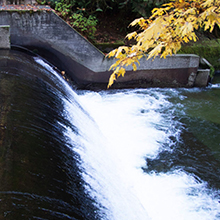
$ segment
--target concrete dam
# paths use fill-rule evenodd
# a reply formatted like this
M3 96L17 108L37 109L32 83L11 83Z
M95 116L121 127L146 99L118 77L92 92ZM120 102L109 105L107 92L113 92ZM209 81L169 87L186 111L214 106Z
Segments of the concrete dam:
M112 72L108 70L115 60L111 59L105 59L105 55L74 29L59 17L49 8L46 10L26 10L2 9L0 11L1 38L0 47L4 49L4 44L14 46L24 47L38 54L62 71L74 81L78 88L87 89L99 88L104 89L107 87L108 79ZM128 68L125 77L119 78L112 88L124 88L147 87L183 87L206 86L208 81L208 71L198 71L199 63L199 57L196 55L174 55L163 59L158 57L153 61L151 60L141 59L137 71L133 71L132 68Z

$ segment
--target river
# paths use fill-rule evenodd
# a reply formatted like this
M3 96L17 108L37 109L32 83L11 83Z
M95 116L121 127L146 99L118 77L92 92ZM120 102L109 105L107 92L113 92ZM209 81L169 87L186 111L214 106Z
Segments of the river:
M220 219L220 87L218 77L208 88L193 88L189 89L179 88L158 88L113 90L96 92L75 89L51 66L45 60L16 51L0 51L0 100L1 104L0 137L0 219L73 219L134 220L211 220Z

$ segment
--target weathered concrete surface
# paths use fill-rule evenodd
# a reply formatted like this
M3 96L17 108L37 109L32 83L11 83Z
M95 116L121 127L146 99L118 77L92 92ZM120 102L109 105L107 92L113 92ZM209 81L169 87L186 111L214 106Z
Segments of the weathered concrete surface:
M104 59L104 54L95 47L54 13L51 11L39 11L35 12L31 11L0 11L0 25L10 25L11 44L25 47L38 53L60 69L65 71L81 88L92 88L96 84L98 88L102 85L106 88L111 71L107 71L114 61ZM114 87L136 87L159 86L170 86L174 87L181 86L189 86L188 82L190 74L197 71L199 63L199 57L194 55L176 55L163 59L157 58L153 61L144 59L140 61L141 64L137 71L135 72L128 68L124 78L120 78Z
M188 78L188 83L186 84L190 87L193 87L194 86L197 75L197 73L196 72L192 72Z
M203 87L207 86L209 78L210 73L210 69L198 69L197 74L197 76L195 80L195 86L198 87Z
M5 49L10 49L10 26L8 25L0 25L0 48Z
M141 79L145 75L143 74L148 73L145 78L149 80L160 81L173 83L171 82L176 79L176 83L180 83L187 84L189 76L192 72L196 72L199 64L199 57L196 55L183 55L179 55L167 56L166 59L161 58L157 57L153 60L154 59L146 60L145 58L140 60L140 66L137 67L137 71L132 71L128 73L126 78L124 77L119 80L119 81Z
M49 48L56 50L65 55L68 56L78 62L95 71L97 66L101 63L104 55L84 38L67 24L53 12L43 11L34 12L32 11L22 11L18 12L14 11L0 11L0 25L10 25L11 29L11 44L27 47L34 47L36 46L44 48L45 44Z

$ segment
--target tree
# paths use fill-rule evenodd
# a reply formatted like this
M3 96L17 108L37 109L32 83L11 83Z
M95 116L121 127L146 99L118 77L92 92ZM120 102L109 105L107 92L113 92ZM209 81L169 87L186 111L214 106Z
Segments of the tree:
M147 59L154 58L159 55L162 58L166 58L167 55L175 54L181 47L183 43L187 43L190 41L196 41L197 37L195 31L201 28L211 32L216 24L220 27L220 0L174 0L169 3L163 4L161 8L156 8L152 10L152 16L146 19L142 17L135 20L129 25L134 26L139 26L138 30L131 33L125 37L129 40L134 39L136 43L132 46L122 46L110 52L106 57L113 57L118 60L109 68L114 70L109 79L108 88L110 87L119 76L124 76L126 71L125 66L132 65L134 72L137 68L137 64L140 65L138 60L145 56Z

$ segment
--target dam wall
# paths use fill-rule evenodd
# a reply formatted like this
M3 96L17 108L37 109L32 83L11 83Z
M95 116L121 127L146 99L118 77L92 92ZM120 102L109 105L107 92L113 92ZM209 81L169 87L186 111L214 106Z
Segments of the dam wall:
M110 74L109 68L114 61L113 59L105 59L104 54L100 51L86 39L54 13L51 9L46 10L38 10L34 11L30 10L0 10L0 25L6 26L10 26L10 41L11 45L22 46L37 53L61 70L65 72L80 88L88 88L99 87L106 88ZM197 71L199 64L199 57L195 55L174 55L164 59L157 57L154 61L143 58L140 62L141 64L135 72L129 67L124 77L118 79L112 88L145 87L159 86L162 87L190 87L194 86L195 76L192 83L192 74L197 75Z

